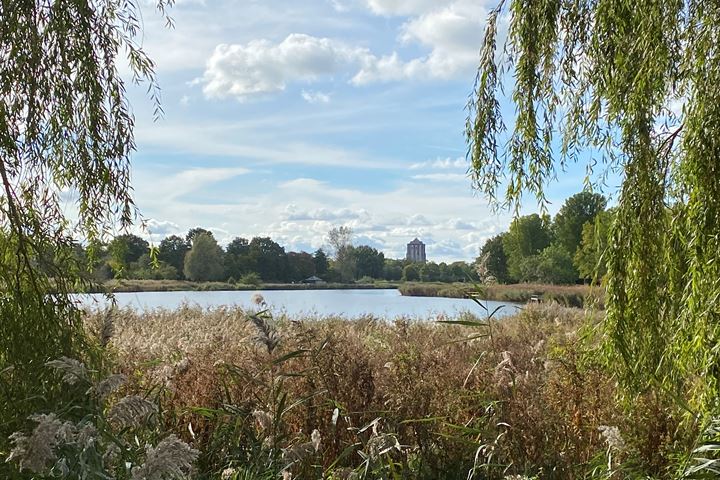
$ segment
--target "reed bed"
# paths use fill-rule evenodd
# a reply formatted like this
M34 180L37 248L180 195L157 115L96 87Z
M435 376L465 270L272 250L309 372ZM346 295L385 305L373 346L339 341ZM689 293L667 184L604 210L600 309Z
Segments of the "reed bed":
M259 297L256 312L236 308L157 310L142 313L126 310L112 312L114 331L110 344L121 370L131 380L125 393L159 391L164 427L197 449L199 478L348 478L523 478L510 475L544 478L579 478L595 471L602 478L612 478L620 465L631 465L640 472L662 476L671 463L668 453L677 441L677 421L661 401L649 395L627 407L616 401L616 383L590 352L594 348L597 318L585 311L552 305L529 306L514 317L488 322L478 318L465 318L453 324L402 319L392 322L370 317L350 319L335 317L297 319L272 317ZM94 314L88 323L100 323L104 314Z
M526 303L534 297L545 303L556 303L567 307L586 308L604 308L604 287L600 286L578 285L525 284L499 284L481 285L480 290L481 297L488 300ZM452 284L442 283L405 283L398 287L401 294L409 296L464 298L471 294L476 294L479 286L472 284L456 283Z

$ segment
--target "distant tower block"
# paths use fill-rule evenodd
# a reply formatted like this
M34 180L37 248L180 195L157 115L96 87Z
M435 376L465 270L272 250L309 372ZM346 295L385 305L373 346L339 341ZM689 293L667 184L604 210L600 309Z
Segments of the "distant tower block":
M413 262L418 262L425 263L426 259L425 244L417 238L416 238L407 244L407 248L406 259Z

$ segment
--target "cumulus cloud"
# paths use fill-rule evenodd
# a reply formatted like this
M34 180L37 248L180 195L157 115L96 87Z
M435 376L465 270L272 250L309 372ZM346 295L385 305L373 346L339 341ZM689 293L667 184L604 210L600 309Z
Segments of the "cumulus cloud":
M433 225L424 215L420 214L414 214L406 219L405 224L409 226L422 226Z
M427 50L426 54L405 60L397 50L386 54L376 54L363 47L353 46L339 40L298 33L292 33L278 43L263 39L254 40L243 44L218 44L207 61L204 75L195 82L203 85L204 95L209 98L234 98L243 100L252 96L270 94L282 91L292 82L310 83L334 78L338 76L348 78L351 84L358 86L374 83L410 80L446 80L469 74L476 68L483 30L488 11L481 2L473 0L368 0L367 5L372 12L381 15L398 15L407 16L398 31L398 46L418 46ZM308 91L301 94L305 100L312 103L327 103L329 97L325 93Z
M284 214L284 219L290 221L306 221L310 220L323 221L345 220L367 218L367 211L362 209L357 211L347 208L332 210L325 208L320 208L312 210L306 210L300 209L295 205L291 204L286 207Z
M296 81L310 82L319 78L331 76L346 71L349 65L357 64L368 52L363 49L349 47L340 42L327 38L321 38L293 32L277 45L267 40L254 40L246 44L219 44L208 61L203 77L197 81L204 85L203 90L208 98L219 98L232 97L243 99L251 95L272 93L284 90L289 82Z
M449 220L446 224L446 228L454 230L472 230L476 229L475 225L457 218Z
M318 91L309 91L303 90L301 93L302 98L307 102L312 104L321 103L326 104L330 102L330 95L326 93Z
M146 221L146 227L147 231L150 235L167 236L173 234L181 232L181 229L178 224L170 221L163 221L151 218Z
M368 5L373 12L380 14L412 15L400 28L399 40L406 45L416 44L429 48L430 52L423 56L403 61L397 52L382 57L368 56L362 68L353 79L353 83L360 85L376 82L384 82L418 78L437 79L449 79L460 75L469 74L477 65L478 55L488 11L481 3L473 0L435 1L413 0L369 0Z

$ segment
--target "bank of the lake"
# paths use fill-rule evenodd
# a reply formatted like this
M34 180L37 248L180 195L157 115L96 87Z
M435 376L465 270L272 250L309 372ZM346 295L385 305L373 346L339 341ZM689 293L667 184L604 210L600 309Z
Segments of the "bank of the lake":
M398 289L398 284L386 282L349 284L345 283L329 283L315 284L293 283L262 283L257 285L236 283L218 282L195 282L183 280L155 280L121 279L107 281L103 285L106 291L116 293L155 292L200 291L241 291L286 290L327 290L370 289Z
M401 284L398 288L402 295L410 296L456 298L465 298L469 295L479 294L483 299L502 302L526 303L535 298L544 303L554 302L564 306L580 308L592 305L597 308L604 308L604 288L600 286L578 285L519 284L512 284L474 285L470 283L433 283L409 282Z
M107 281L103 286L107 291L117 293L156 292L209 291L248 291L303 290L398 290L403 296L453 298L464 298L477 293L478 286L471 283L459 283L395 282L379 281L372 283L332 283L314 284L292 283L266 283L254 285L220 282L196 282L180 280L145 280L124 279ZM482 285L480 295L483 299L501 302L526 303L535 297L542 302L554 302L564 306L581 308L591 305L599 309L604 307L604 289L600 286L575 285L519 284L497 285Z

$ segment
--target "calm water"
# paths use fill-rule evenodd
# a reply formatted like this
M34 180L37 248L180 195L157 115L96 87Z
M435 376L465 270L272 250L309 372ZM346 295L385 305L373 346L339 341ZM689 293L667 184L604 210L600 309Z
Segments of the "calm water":
M245 291L199 292L195 291L179 292L159 292L117 293L115 296L118 306L143 310L159 308L174 309L184 304L197 305L202 307L237 306L244 308L252 307L251 297L256 293L261 294L276 314L282 312L294 317L311 315L316 316L339 315L350 317L356 317L368 314L378 317L393 319L399 317L409 317L421 319L435 319L439 316L454 317L463 312L470 312L480 316L484 316L484 310L470 300L403 296L396 290L280 290L259 292ZM495 317L514 313L518 304L490 301L485 303L489 304L490 312L500 305L505 305ZM77 297L82 303L91 307L103 307L106 303L101 294Z

